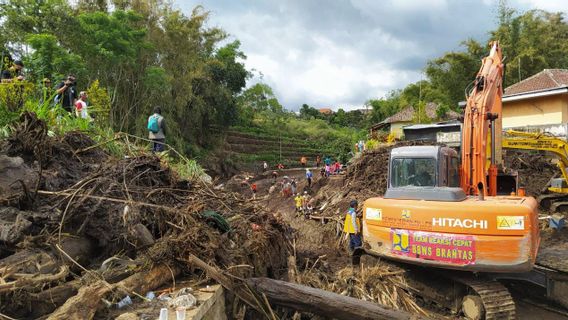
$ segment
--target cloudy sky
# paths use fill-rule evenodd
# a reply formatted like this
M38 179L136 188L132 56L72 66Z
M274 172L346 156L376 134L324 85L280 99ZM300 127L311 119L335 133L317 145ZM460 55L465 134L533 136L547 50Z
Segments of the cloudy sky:
M174 4L188 14L197 5L203 5L211 14L208 25L221 27L231 35L231 40L237 39L241 41L243 50L247 56L246 65L249 70L256 70L254 78L249 81L249 85L259 81L262 73L263 80L273 88L279 100L287 109L296 110L304 103L317 108L326 107L351 109L361 107L368 98L381 98L390 90L402 88L409 83L420 80L427 60L442 55L445 51L459 50L461 41L471 37L480 41L488 41L487 32L496 26L497 0L264 0L176 0ZM510 0L509 5L523 11L533 7L553 11L567 10L562 0Z

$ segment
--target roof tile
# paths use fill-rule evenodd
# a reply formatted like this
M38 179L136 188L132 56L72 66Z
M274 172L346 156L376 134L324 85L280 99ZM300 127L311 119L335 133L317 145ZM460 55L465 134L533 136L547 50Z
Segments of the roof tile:
M521 94L538 91L543 91L566 87L568 86L568 69L544 69L544 70L528 78L510 86L505 89L504 96L516 95Z
M397 113L390 117L384 120L383 123L409 122L413 121L415 113L415 109L411 106L407 106ZM425 111L427 116L431 119L436 119L437 117L436 111L438 107L437 103L430 102L426 104L426 109ZM457 119L460 114L452 110L450 110L446 115L443 120Z

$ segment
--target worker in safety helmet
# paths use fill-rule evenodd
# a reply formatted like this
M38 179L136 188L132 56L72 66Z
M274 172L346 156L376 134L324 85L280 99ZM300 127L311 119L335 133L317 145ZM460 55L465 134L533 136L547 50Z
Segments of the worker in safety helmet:
M356 200L351 200L350 204L345 217L344 226L344 232L349 235L349 250L352 251L356 248L362 245L360 233L360 226L356 211L358 204Z

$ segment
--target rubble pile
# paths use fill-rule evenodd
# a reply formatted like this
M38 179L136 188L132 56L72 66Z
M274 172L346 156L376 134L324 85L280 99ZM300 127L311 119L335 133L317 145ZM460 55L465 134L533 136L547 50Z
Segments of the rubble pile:
M16 318L104 318L107 310L101 300L114 304L128 294L134 297L172 280L178 274L189 276L195 272L187 257L192 255L221 270L229 270L232 275L239 277L262 276L275 277L285 271L290 231L288 225L238 194L214 190L201 181L182 181L155 156L142 156L120 159L109 156L87 136L78 132L71 132L62 137L49 137L44 123L33 114L25 113L11 138L0 143L0 278L0 313Z
M538 152L509 150L506 150L504 158L505 166L518 172L520 186L525 188L528 195L536 197L545 192L549 184L550 179L556 177L560 177L561 173L558 167L551 162L550 158L543 154Z
M367 198L381 196L385 193L388 182L388 168L390 153L392 148L404 146L419 145L423 145L426 143L419 141L402 141L392 145L384 144L373 150L368 150L358 156L354 160L347 168L345 175L337 178L331 179L321 188L316 196L320 211L323 216L335 216L340 215L347 210L351 200L357 200L361 205Z

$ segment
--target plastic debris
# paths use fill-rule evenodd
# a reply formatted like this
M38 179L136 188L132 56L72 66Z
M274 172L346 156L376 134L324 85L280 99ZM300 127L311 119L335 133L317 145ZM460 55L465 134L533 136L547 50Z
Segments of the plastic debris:
M126 297L122 299L122 300L117 303L117 306L119 309L132 304L132 298L131 300L130 296L126 296Z
M175 308L181 308L188 309L194 307L197 303L197 299L191 294L185 294L177 297L168 302L168 307Z
M146 299L150 300L150 301L155 299L156 297L154 292L153 291L149 291L146 295L146 297L145 295Z

